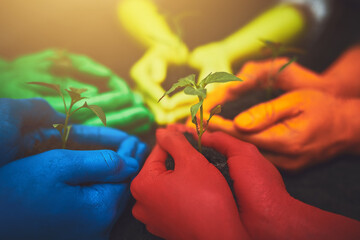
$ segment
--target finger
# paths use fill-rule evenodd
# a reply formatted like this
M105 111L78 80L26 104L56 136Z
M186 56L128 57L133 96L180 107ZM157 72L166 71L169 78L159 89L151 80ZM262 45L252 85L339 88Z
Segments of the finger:
M31 99L24 99L14 100L14 104L13 109L18 115L20 123L23 128L32 127L40 127L42 126L47 127L55 123L64 121L65 117L64 115L60 113L55 111L44 99L38 98Z
M273 100L263 103L257 105L241 113L236 117L234 119L234 124L236 128L240 131L247 131L251 132L260 131L286 118L292 117L297 115L302 112L299 106L302 99L295 94L290 93L281 96Z
M200 161L208 162L188 141L182 133L171 131L164 129L158 129L156 132L156 137L157 141L161 148L162 148L172 156L174 160L175 164L175 171L177 168L179 169L189 164L194 164L202 162Z
M102 127L98 127L78 125L72 125L69 136L70 140L79 144L93 146L101 146L105 148L113 149L117 149L120 143L124 141L128 136L128 134L116 129ZM57 139L60 143L61 137L58 131L54 128L41 128L34 131L30 132L23 137L22 144L24 150L31 150L35 145L45 143L52 138Z
M185 126L187 125L176 123L178 124L170 124L166 126L166 129L173 131L176 131L184 133L187 132L191 133L195 133L195 129Z
M296 127L292 126L293 125L291 121L285 121L276 124L267 129L263 131L253 133L243 134L240 136L242 140L249 142L255 145L260 148L274 152L278 153L289 154L297 154L300 149L295 149L297 145L295 141L299 134L299 133Z
M108 83L108 87L113 91L116 91L122 93L127 93L131 91L128 85L124 80L117 76L118 75L113 74L110 78Z
M214 115L209 122L208 126L209 130L214 131L223 131L229 133L237 132L237 130L235 128L232 120L226 119L220 116L216 115Z
M110 69L96 62L90 58L86 56L82 55L71 54L67 54L71 60L74 68L80 72L86 73L90 75L101 77L109 77L112 73Z
M130 107L125 109L112 111L106 113L106 123L107 127L111 127L123 129L128 130L134 129L143 125L150 122L153 122L153 117L149 110L142 106L137 106L135 107ZM101 126L103 125L101 120L96 116L83 122L84 125Z
M165 164L165 161L168 155L157 143L152 151L149 156L146 160L142 169L140 173L144 173L152 175L158 175L167 171Z
M52 159L56 156L59 162L57 163L62 167L60 172L58 173L65 183L72 185L99 183L118 183L128 181L133 175L137 173L139 165L135 159L128 158L121 156L115 152L110 150L79 151L65 150L54 150L43 153L52 157Z
M121 143L119 148L117 152L129 157L134 158L138 161L139 165L142 164L143 159L147 149L146 145L144 143L140 142L138 138L134 136L130 136L127 138Z
M251 144L245 142L231 136L223 132L219 131L218 132L210 133L205 133L203 136L202 141L204 145L215 149L219 152L228 157L228 158L240 155L243 156L249 156L253 155L254 150L256 152L257 150L255 146Z

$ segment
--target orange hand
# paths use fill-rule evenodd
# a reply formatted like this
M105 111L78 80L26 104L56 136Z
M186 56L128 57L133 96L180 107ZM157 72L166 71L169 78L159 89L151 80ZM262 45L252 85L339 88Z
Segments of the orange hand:
M341 99L319 91L311 90L300 90L285 94L278 98L273 100L253 107L237 116L234 120L233 130L229 133L254 144L261 148L268 150L275 154L267 155L267 158L280 167L287 169L297 170L316 163L323 161L340 153L347 152L360 153L359 145L360 123L358 120L360 116L359 110L360 104L360 100L350 99Z

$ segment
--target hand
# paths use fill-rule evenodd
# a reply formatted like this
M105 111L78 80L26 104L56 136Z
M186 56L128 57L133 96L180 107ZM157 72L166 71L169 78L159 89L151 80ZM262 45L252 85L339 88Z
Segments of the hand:
M166 239L248 239L247 234L243 227L238 215L236 205L226 181L219 171L191 146L181 133L168 130L157 130L157 144L150 155L141 171L131 185L131 192L137 201L133 209L133 215L139 220L145 223L150 232ZM166 170L165 161L168 155L167 151L175 160L175 170Z
M272 87L276 89L281 89L285 91L291 91L309 88L329 93L336 96L349 98L354 97L360 97L360 82L357 80L360 75L359 69L352 63L360 60L360 46L355 46L346 51L338 60L323 73L319 74L303 67L295 62L292 63L279 73L280 68L290 61L286 58L278 58L274 60L254 61L250 61L245 64L237 75L244 82L233 82L225 84L219 87L213 92L209 94L204 104L204 112L206 118L209 114L210 110L218 104L223 104L229 101L237 99L244 93L253 89ZM229 132L232 128L232 120L226 119L215 115L212 119L212 125ZM191 120L188 120L188 125L191 126Z
M166 90L160 84L165 80L168 66L171 64L177 65L181 65L186 63L188 55L188 48L183 44L179 43L175 46L171 45L167 45L159 43L155 46L150 48L139 61L135 63L131 70L131 75L136 83L144 98L144 101L148 104L155 116L156 122L159 124L163 124L172 123L188 115L190 105L194 103L197 99L193 96L189 96L179 92L171 97L166 96L164 100L158 103L159 98L163 95Z
M360 100L341 99L322 92L311 90L300 90L287 93L273 100L255 106L239 114L234 120L231 128L225 129L229 133L239 138L254 144L260 148L270 151L270 153L265 156L276 165L287 170L298 170L327 160L341 153L347 152L360 153L357 134L360 133L360 124L353 119L359 119L359 114L356 110L360 105ZM219 123L217 120L210 123L212 129L216 129Z
M45 51L20 57L9 63L7 68L0 72L0 97L9 98L25 98L42 97L46 99L57 111L64 112L64 108L63 103L55 91L41 87L25 84L28 82L37 81L58 84L64 89L71 87L88 89L83 95L91 98L86 100L90 104L94 104L103 108L109 120L107 126L121 128L131 132L135 132L139 129L143 131L149 128L152 122L152 115L131 91L126 83L107 68L97 63L85 56L73 54L59 50L47 50ZM98 126L102 125L101 121L89 111L85 111L80 114L75 114L72 119L79 122ZM68 94L64 94L68 103L70 100ZM132 121L128 119L137 119L137 121ZM77 104L81 105L83 101Z
M1 156L0 167L14 160L24 157L24 153L29 152L36 144L40 144L51 138L56 138L60 140L60 135L58 131L50 126L55 123L63 122L64 116L55 111L47 102L42 99L22 99L18 100L6 99L0 99L0 112L3 119L1 125L5 127L0 128L0 143L2 147L0 151ZM68 139L78 143L101 146L113 149L118 148L119 144L124 144L128 146L126 152L134 152L135 159L143 159L146 150L146 146L135 138L119 130L110 128L90 126L73 125Z
M108 239L111 228L125 207L130 194L129 185L131 178L138 170L141 163L141 158L137 158L135 152L131 153L128 143L124 142L120 147L117 153L109 150L83 151L53 150L14 161L0 168L0 213L0 238L5 239Z
M240 95L243 93L252 89L268 87L270 85L275 88L281 89L285 91L289 91L307 88L315 89L330 93L336 96L351 98L352 97L360 97L360 84L358 80L360 74L360 70L352 63L359 61L360 57L360 45L351 48L345 52L323 73L319 74L307 69L295 62L292 63L279 73L280 68L290 61L288 58L278 58L274 60L254 61L250 61L245 64L237 75L245 82L231 84L225 88L227 88L226 94L231 100L236 95ZM270 77L274 78L274 82L270 82ZM224 98L228 97L222 95L220 101Z
M360 235L360 222L333 213L327 212L303 203L291 197L287 192L281 176L275 167L261 155L254 145L241 141L222 132L205 133L201 142L206 146L211 147L223 154L228 158L228 162L229 172L232 179L241 219L249 234L254 239L335 239L358 239Z
M199 78L202 79L212 72L227 72L232 73L231 65L231 61L225 53L224 49L225 45L220 42L215 42L198 47L191 52L189 59L189 65L199 70L200 71Z

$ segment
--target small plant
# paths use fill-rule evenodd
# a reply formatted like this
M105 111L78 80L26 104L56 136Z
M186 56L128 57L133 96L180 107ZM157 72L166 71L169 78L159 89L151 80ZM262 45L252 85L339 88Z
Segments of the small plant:
M259 40L265 45L262 49L262 52L264 56L271 56L272 60L267 82L267 93L269 100L272 96L272 92L274 84L275 84L276 78L281 71L282 71L293 62L297 60L297 56L293 56L289 61L279 68L279 70L274 74L273 75L274 62L276 58L283 54L304 54L303 50L296 48L286 46L282 43L277 42L273 42L269 40L265 40L261 39Z
M86 89L79 89L70 87L70 89L65 89L68 93L70 97L71 101L70 105L68 108L63 94L58 84L53 84L41 82L28 82L28 84L33 84L42 86L50 88L56 90L61 97L64 105L65 114L66 114L65 122L62 124L59 123L53 124L53 127L58 130L61 136L62 144L62 148L65 149L66 145L72 125L69 125L69 121L71 116L76 112L81 109L86 108L90 109L93 113L97 115L106 127L106 117L101 107L94 105L88 105L86 101L83 105L75 109L73 109L74 104L85 98L80 95L86 91Z
M213 115L221 112L221 105L218 105L211 110L209 117L204 125L203 112L203 103L206 98L207 94L206 85L214 83L223 83L233 81L243 81L235 76L229 73L223 72L214 72L216 73L211 73L206 77L200 81L196 82L194 73L186 77L179 79L177 83L174 83L170 89L164 93L162 97L157 101L159 102L167 95L179 88L183 88L184 93L188 95L193 95L198 96L199 102L191 106L190 110L192 122L195 124L198 137L198 148L199 152L202 152L201 138L204 133L207 129L208 124ZM199 111L199 122L196 117L196 116Z

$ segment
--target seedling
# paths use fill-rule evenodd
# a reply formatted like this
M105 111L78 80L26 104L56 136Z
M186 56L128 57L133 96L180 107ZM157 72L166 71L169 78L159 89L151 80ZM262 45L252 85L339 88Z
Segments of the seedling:
M88 105L86 100L83 105L73 110L74 105L81 100L86 98L80 95L86 91L86 89L79 89L70 87L70 89L65 89L68 93L70 97L71 101L70 105L68 108L63 94L58 84L53 84L41 82L28 82L28 84L33 84L42 86L56 90L61 97L64 105L65 114L66 114L65 122L62 124L57 123L52 126L58 130L61 136L62 144L62 148L65 149L66 145L72 125L69 125L69 121L71 116L76 112L81 109L86 108L90 109L95 115L97 115L104 125L106 127L106 117L101 107L94 105Z
M198 96L199 102L191 106L190 110L192 122L195 124L198 137L198 148L199 152L202 152L202 148L201 141L202 136L207 129L209 122L213 115L221 112L221 105L218 105L211 110L209 117L205 124L203 118L203 103L206 98L207 94L206 85L214 83L223 83L233 81L243 81L235 76L229 73L223 72L214 72L216 73L211 73L206 77L200 81L196 82L195 79L195 74L192 74L186 77L179 79L177 83L174 83L170 89L164 93L162 97L157 101L159 102L167 95L179 88L183 88L184 93L188 95L193 95ZM198 122L196 116L199 111L200 118Z
M262 53L266 56L270 55L272 59L270 68L270 72L268 76L267 83L267 93L269 100L272 96L272 92L274 84L275 84L276 78L281 71L282 71L293 62L297 60L297 56L293 56L289 61L279 68L279 70L274 74L273 75L274 62L276 58L283 54L304 54L303 50L296 48L286 46L282 43L276 42L274 42L267 40L260 39L260 41L264 43L265 46L262 49Z

